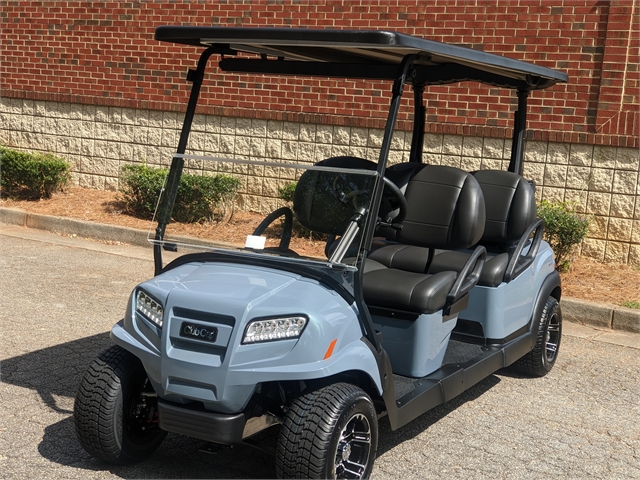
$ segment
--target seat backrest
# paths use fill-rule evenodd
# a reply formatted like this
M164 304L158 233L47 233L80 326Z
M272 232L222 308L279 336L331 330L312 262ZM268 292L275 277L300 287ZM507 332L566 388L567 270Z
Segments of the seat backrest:
M483 236L479 242L483 245L489 247L493 246L505 251L517 243L530 225L536 220L536 207L534 187L521 176L511 172L496 170L480 170L473 174L482 189L486 207L486 222Z
M482 190L478 182L471 174L453 167L433 165L427 165L415 174L409 182L405 194L408 205L407 215L397 236L399 242L411 245L442 249L466 249L478 243L484 231L485 221L485 206Z

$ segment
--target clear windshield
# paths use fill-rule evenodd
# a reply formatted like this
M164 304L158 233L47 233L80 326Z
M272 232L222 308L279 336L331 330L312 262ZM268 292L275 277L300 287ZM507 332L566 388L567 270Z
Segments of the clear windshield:
M378 176L376 171L341 167L339 162L333 162L331 167L306 164L292 164L188 155L177 155L186 161L176 202L162 242L155 240L155 227L162 204L163 188L148 238L151 243L159 244L168 250L190 251L199 250L223 251L235 255L257 255L293 262L354 269L360 251L365 221L370 212L373 193ZM194 180L191 175L209 177L203 181ZM209 204L210 210L202 209L205 204Z

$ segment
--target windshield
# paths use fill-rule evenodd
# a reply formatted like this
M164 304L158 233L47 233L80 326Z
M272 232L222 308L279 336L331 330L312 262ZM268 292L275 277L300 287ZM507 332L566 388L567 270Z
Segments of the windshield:
M371 211L371 201L378 176L373 162L357 159L356 165L366 168L354 168L353 157L335 157L316 164L295 164L176 154L185 164L175 204L163 240L156 240L154 226L160 217L165 189L162 189L148 238L151 243L161 245L165 250L225 252L232 255L260 255L262 258L311 265L354 270L360 252L365 222Z

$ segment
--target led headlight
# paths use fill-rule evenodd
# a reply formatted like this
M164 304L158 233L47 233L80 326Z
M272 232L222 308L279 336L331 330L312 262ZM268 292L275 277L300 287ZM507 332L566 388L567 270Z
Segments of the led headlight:
M136 311L142 315L145 318L155 324L162 329L163 323L163 308L161 304L142 290L138 290L136 297Z
M253 320L247 325L242 343L247 344L286 339L299 338L307 323L308 319L306 316L298 315L294 316Z

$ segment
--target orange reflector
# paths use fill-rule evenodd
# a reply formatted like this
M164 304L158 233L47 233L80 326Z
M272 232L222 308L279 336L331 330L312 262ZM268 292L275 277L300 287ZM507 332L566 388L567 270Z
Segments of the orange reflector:
M333 351L337 341L337 338L330 343L330 344L326 352L323 360L325 360L331 357L333 353Z

